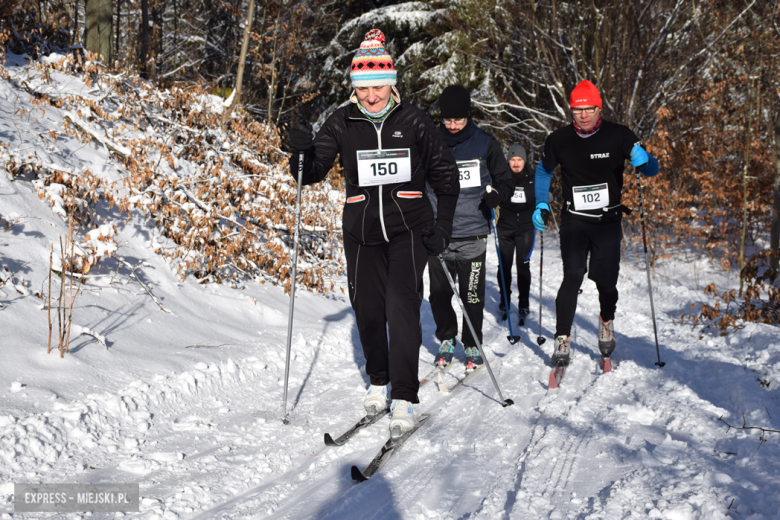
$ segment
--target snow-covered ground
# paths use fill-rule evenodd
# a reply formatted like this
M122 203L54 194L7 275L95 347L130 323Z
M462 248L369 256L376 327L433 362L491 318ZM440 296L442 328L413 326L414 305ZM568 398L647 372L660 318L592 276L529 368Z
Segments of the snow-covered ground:
M558 393L547 393L554 316L554 297L562 278L556 234L545 233L542 333L549 341L538 347L538 250L533 257L532 313L517 345L509 345L505 325L497 320L496 254L490 247L485 343L504 396L516 404L502 409L488 374L481 374L451 396L439 392L433 383L422 388L418 410L433 416L372 480L353 484L349 467L365 465L387 439L387 418L365 430L343 447L324 447L323 433L342 433L360 417L367 378L351 307L339 289L328 297L299 292L292 345L288 426L281 423L288 299L279 287L250 283L243 290L179 280L158 254L152 229L140 218L117 227L118 255L133 265L144 262L137 275L170 313L163 312L127 270L110 260L90 275L73 309L74 323L106 338L106 348L89 335L74 336L64 358L46 352L48 328L43 301L35 296L47 279L49 246L67 232L67 226L36 193L31 183L0 173L0 216L11 224L0 231L0 265L17 275L0 290L0 517L5 518L79 518L83 514L14 514L13 483L140 483L142 506L137 518L410 519L588 519L665 518L669 520L735 518L754 520L780 518L780 434L768 433L762 445L759 430L731 431L719 420L780 430L780 338L776 327L752 324L723 337L704 334L678 318L703 296L703 286L714 280L720 288L735 281L704 262L665 261L658 266L653 280L663 367L658 369L643 261L629 246L621 272L614 373L600 375L596 345L598 302L594 283L584 282L573 334L574 360ZM28 102L27 95L0 80L0 137L12 150L24 147L14 111ZM50 162L106 164L106 149L96 143L49 155ZM420 352L420 376L428 372L437 348L430 308L423 303L424 344ZM44 107L38 132L63 121L54 107ZM463 376L454 368L447 382ZM94 513L95 518L122 516Z

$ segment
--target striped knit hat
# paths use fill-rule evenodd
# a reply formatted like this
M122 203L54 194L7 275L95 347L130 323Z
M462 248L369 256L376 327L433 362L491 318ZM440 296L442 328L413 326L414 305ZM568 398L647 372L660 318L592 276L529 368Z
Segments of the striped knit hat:
M366 34L365 39L361 44L352 61L350 69L350 76L353 87L388 86L395 86L397 74L393 64L392 58L384 49L385 35L378 29L373 29Z

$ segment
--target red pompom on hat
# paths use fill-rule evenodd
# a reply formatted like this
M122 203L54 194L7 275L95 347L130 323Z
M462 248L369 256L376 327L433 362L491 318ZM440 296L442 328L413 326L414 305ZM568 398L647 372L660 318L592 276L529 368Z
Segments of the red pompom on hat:
M583 80L571 91L570 98L570 107L583 106L595 106L602 109L602 100L598 89L593 83L587 80Z

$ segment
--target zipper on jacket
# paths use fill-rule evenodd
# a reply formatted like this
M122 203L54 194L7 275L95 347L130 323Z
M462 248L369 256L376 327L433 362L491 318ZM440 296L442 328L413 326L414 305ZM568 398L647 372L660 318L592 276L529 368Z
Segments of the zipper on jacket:
M376 125L367 118L351 118L349 119L364 120L370 123L377 133L378 143L378 149L382 151L382 142L381 133L384 123L396 108L401 105L396 105L387 115L385 118L380 124L379 128L377 129ZM379 185L379 210L380 224L385 241L389 243L390 242L386 232L383 212L383 185Z
M389 239L387 235L386 230L383 214L384 213L383 206L383 185L379 185L379 211L380 223L383 235L386 242L389 242ZM387 119L385 118L380 125L378 129L373 125L377 133L378 140L379 150L382 150L382 143L381 132L384 122Z

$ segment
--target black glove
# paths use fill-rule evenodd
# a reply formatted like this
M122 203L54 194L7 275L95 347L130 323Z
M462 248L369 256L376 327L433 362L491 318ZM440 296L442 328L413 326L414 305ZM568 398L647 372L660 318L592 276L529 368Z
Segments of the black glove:
M310 123L305 123L295 122L290 130L288 138L288 143L290 150L294 153L298 153L308 151L312 146L312 127Z
M497 190L493 189L491 191L487 191L483 194L482 198L487 206L490 208L494 208L498 207L501 201L501 195Z
M423 244L431 256L438 256L446 249L450 241L450 235L443 227L439 226L425 227L422 232L422 240Z

